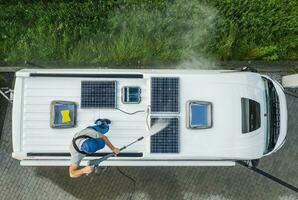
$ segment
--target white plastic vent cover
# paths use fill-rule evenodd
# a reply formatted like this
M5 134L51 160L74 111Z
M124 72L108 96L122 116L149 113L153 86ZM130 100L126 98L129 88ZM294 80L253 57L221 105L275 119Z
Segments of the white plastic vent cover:
M126 86L122 88L122 102L125 104L139 104L141 101L141 88L137 86Z

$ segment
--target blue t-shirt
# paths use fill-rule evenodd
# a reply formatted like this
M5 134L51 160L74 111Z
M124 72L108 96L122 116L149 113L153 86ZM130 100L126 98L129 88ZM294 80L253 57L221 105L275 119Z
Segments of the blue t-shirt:
M98 132L93 129L89 128L86 128L82 130L74 135L74 138L82 135L86 135L91 137L97 140L101 145L102 149L105 147L105 143L103 139L101 138L99 138ZM74 164L78 166L82 160L86 155L81 153L77 152L73 146L72 141L69 148L70 149L71 159L70 164ZM76 140L76 144L80 150L81 146L86 139L83 138L81 139Z

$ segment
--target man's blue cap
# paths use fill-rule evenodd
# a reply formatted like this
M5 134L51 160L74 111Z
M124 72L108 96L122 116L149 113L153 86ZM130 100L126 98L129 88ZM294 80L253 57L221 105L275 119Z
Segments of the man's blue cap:
M98 132L102 134L104 134L108 132L109 130L109 125L111 122L110 120L106 119L99 119L95 121L95 125L94 126L90 126L90 128L92 128Z
M82 143L81 148L81 150L89 154L94 153L99 150L105 147L105 143L103 139L99 138L93 139L95 138L89 138L91 139L87 139Z

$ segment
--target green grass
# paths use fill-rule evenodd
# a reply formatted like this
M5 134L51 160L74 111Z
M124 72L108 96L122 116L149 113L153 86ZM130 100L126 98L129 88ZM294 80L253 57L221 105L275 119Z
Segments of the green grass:
M177 62L198 57L211 58L219 60L242 60L249 59L274 60L298 60L298 31L297 0L282 1L274 0L263 1L259 0L206 0L202 1L190 0L145 0L141 1L135 0L120 0L116 1L108 0L97 1L93 0L84 2L56 1L41 2L37 1L10 1L6 3L0 3L0 60L10 62L27 60L38 61L87 62L105 63L110 62L143 62L152 61L169 62Z

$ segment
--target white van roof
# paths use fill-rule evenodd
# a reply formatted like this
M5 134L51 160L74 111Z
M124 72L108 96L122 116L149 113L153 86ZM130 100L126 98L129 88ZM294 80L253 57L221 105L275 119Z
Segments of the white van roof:
M137 113L133 115L128 115L116 109L87 109L81 108L81 82L86 80L99 81L113 80L117 82L117 108L127 112L146 111L151 101L151 87L150 82L152 77L177 77L179 81L179 113L155 114L150 113L148 117L171 117L178 118L179 139L179 151L175 153L151 153L151 138L147 137L142 141L126 149L125 152L136 153L141 153L142 157L130 158L140 160L182 160L186 159L215 160L253 159L262 157L265 146L265 139L263 126L249 134L242 134L241 123L241 98L245 97L259 102L261 106L261 116L264 116L264 107L265 103L264 86L261 76L256 73L219 70L156 70L80 69L25 69L17 72L14 92L13 113L13 156L21 160L33 158L43 155L48 159L54 155L58 157L64 153L69 153L69 146L75 133L91 125L98 118L109 118L112 122L109 133L107 135L114 145L120 147L129 143L141 136L148 134L146 112ZM77 127L64 129L54 129L50 127L50 103L56 100L77 102ZM186 121L188 113L185 111L189 100L211 102L212 106L212 127L205 129L187 129ZM137 104L122 104L121 99L121 90L122 86L137 86L141 88L141 102ZM100 152L111 152L106 147ZM70 156L61 156L68 161ZM120 157L119 159L129 159Z

